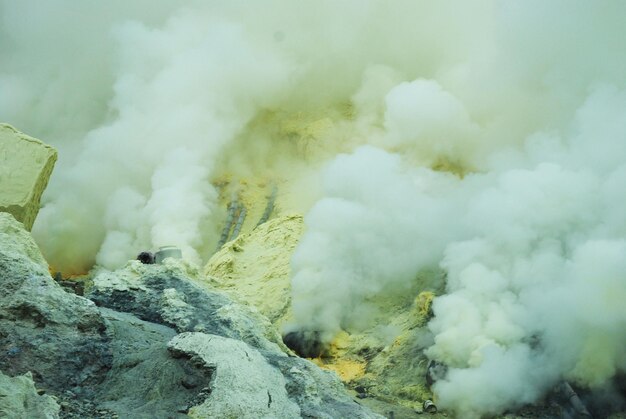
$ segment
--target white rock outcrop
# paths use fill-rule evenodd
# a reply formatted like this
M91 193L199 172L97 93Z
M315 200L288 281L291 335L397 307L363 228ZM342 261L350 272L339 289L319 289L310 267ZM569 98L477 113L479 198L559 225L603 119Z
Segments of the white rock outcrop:
M202 333L183 333L173 338L168 345L169 350L202 360L207 367L214 370L211 382L212 393L201 405L193 407L188 413L189 417L202 418L214 417L243 419L280 418L300 418L300 407L290 399L285 388L286 382L282 374L268 363L264 357L254 348L241 341Z
M45 275L48 271L48 265L41 253L40 250L30 234L24 230L23 225L16 221L15 217L8 213L0 212L0 243L2 246L3 253L8 254L17 259L22 255L26 256L32 262L37 265ZM15 267L20 266L16 262Z

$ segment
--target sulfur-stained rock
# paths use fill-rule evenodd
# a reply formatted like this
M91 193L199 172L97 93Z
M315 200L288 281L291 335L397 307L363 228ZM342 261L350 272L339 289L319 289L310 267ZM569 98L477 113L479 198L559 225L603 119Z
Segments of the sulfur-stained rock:
M335 373L324 370L307 360L297 357L286 357L273 354L266 354L269 363L281 371L287 382L286 387L289 397L300 406L302 418L341 418L364 419L383 419L383 416L373 412L366 407L358 403L349 396L339 378Z
M255 307L275 324L287 316L291 304L290 259L302 234L304 226L302 215L293 214L275 218L258 227L250 233L239 236L236 240L226 244L207 264L204 272L210 284L226 292L235 300Z
M2 246L2 250L7 253L16 258L21 258L25 257L31 262L38 266L44 272L48 272L48 265L32 237L16 219L9 213L0 212L0 242Z
M127 267L115 272L102 271L95 274L87 293L101 308L88 299L65 292L49 275L46 264L29 234L10 214L0 213L0 360L0 371L10 376L31 373L37 387L56 397L60 406L60 418L69 419L118 417L122 419L146 418L213 417L289 418L295 417L344 418L382 418L352 400L335 374L321 370L311 362L289 355L278 333L266 317L253 308L234 302L223 293L197 282L198 271L181 260L168 259L162 265L145 265L132 260ZM20 417L40 417L34 413Z
M57 153L55 149L34 138L24 134L7 124L0 124L0 212L9 212L30 231L38 213L41 196L47 184L57 158Z
M35 387L31 374L27 373L21 376L10 377L0 372L0 417L7 418L51 419L58 419L60 407L53 398L47 395L39 395Z

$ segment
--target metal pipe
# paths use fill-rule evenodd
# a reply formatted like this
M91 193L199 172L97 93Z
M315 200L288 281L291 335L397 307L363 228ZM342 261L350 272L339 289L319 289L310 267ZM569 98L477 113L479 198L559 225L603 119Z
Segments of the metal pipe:
M561 390L570 403L578 415L591 418L591 415L582 401L574 390L568 382L564 381L561 385Z
M223 229L216 250L217 251L227 242L236 216L239 208L238 200L236 196L229 204L227 216L224 228Z
M237 221L233 230L232 236L231 236L230 240L234 240L239 234L241 230L244 221L246 217L247 211L248 210L244 207L246 206L241 205Z
M158 264L163 262L164 259L169 258L182 259L182 251L178 248L174 246L162 246L154 255L154 262Z
M268 202L265 209L263 214L260 219L255 228L269 220L268 219L273 211L275 202L277 195L277 186L273 184L272 188L272 192L269 198L268 197Z
M437 413L437 408L433 401L431 400L425 400L423 404L423 410L428 413L434 414Z

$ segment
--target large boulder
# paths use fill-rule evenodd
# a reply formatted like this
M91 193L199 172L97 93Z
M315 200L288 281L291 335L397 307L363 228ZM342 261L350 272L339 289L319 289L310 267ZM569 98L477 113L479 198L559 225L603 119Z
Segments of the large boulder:
M36 383L48 389L58 391L95 384L102 380L111 362L105 324L95 304L87 299L65 292L50 276L45 262L32 238L10 214L0 212L0 311L0 370L12 376L31 372Z
M135 261L117 272L101 271L94 276L86 294L92 300L66 292L49 275L46 264L31 237L10 214L0 213L0 326L0 371L10 377L31 374L36 387L57 398L62 418L182 418L188 414L194 417L246 417L381 418L352 400L335 374L320 369L311 362L292 356L267 318L253 308L232 301L228 296L199 281L197 270L181 261L167 259L162 265L143 265Z
M290 260L304 229L303 216L293 213L275 218L259 226L251 232L240 236L227 244L211 258L205 267L204 272L206 279L211 285L224 291L235 300L255 307L274 324L279 324L290 316L291 301Z
M143 321L132 315L102 308L101 312L107 323L107 332L111 339L112 365L103 382L97 386L93 410L100 411L113 412L120 418L184 418L191 407L201 404L206 399L212 376L210 370L186 357L173 357L167 347L169 341L176 336L176 331L166 326ZM77 417L81 417L80 412L81 406L70 405L68 409Z
M210 396L201 404L191 409L189 415L196 418L206 418L210 417L250 419L265 418L300 418L300 408L294 401L290 400L285 387L286 381L280 371L270 365L258 350L241 341L203 333L182 333L174 338L169 344L170 351L178 356L196 358L214 371Z
M185 262L167 258L163 265L145 265L132 260L125 268L112 272L103 270L96 274L85 295L102 307L128 312L144 320L160 324L181 333L168 342L170 352L176 359L187 359L196 367L205 370L211 379L204 399L189 407L189 415L195 417L251 417L370 418L382 418L356 402L349 396L336 374L321 369L309 361L293 356L282 342L279 334L266 317L253 308L235 302L222 292L211 287L198 279L199 273ZM251 413L246 416L246 407Z
M30 231L38 213L41 196L47 184L57 158L57 153L55 149L34 138L24 134L7 124L0 124L0 212L9 212Z
M182 333L169 342L169 350L177 356L188 357L202 363L213 371L210 394L204 402L189 411L189 416L196 418L218 417L223 418L352 418L356 419L383 418L355 402L346 392L344 387L334 374L322 370L310 362L296 357L288 357L281 353L258 350L241 341L203 333Z
M0 372L0 417L7 418L54 419L59 418L59 413L60 407L52 397L47 395L39 395L35 387L31 374L27 373L21 376L10 377Z
M267 319L254 309L235 302L222 292L211 288L199 282L197 278L198 273L183 261L167 258L164 264L144 265L137 261L131 261L125 268L114 271L103 270L95 274L91 285L87 287L86 296L100 306L131 313L143 320L172 327L178 332L205 332L243 341L257 348L271 350L285 349L280 336Z
M60 406L60 417L68 419L81 418L183 418L191 407L202 404L208 394L211 371L184 358L171 356L166 345L178 332L165 324L179 324L178 328L190 327L191 322L202 322L205 317L193 318L193 312L176 306L180 301L168 287L162 313L155 304L137 313L156 322L144 321L133 315L96 306L91 300L67 292L50 277L47 265L31 236L11 214L0 212L0 331L0 371L8 377L0 383L0 397L3 390L13 399L5 408L17 412L15 404L27 403L28 415L7 416L0 413L1 417L42 417L29 394L24 393L24 380L10 377L32 377L37 387L56 397ZM238 323L238 310L229 307L230 299L216 297L213 302L216 311L222 308L218 330L239 337L255 322L253 318ZM180 298L187 298L201 309L209 308L202 292L194 293L192 284L182 284ZM259 335L249 339L260 346L278 347ZM135 300L130 290L124 301ZM227 323L233 324L234 331L228 331ZM119 295L126 294L118 288L122 280L117 282ZM23 391L17 395L20 385Z

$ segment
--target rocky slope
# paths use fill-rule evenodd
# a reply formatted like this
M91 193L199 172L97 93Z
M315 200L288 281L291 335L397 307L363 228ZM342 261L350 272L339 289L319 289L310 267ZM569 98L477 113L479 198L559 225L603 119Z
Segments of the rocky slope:
M95 275L84 297L67 292L50 277L47 266L30 235L10 214L0 213L0 281L4 291L0 296L0 345L1 395L20 394L0 398L0 408L7 412L7 417L25 417L20 408L31 418L82 418L89 417L149 418L190 417L275 418L301 417L318 418L371 418L380 417L357 403L347 394L337 376L291 354L270 322L257 311L232 301L226 294L197 284L193 277L198 273L183 262L170 259L164 265L144 265L134 261L125 268L115 272L102 271ZM40 396L34 391L28 373L32 378Z
M0 164L8 154L28 160L30 154L19 147L39 147L33 171L26 174L32 182L12 182L13 196L29 197L21 203L29 211L10 214L0 206L0 417L15 418L336 418L413 418L423 413L426 400L434 398L429 386L442 366L432 367L423 351L433 342L427 327L433 298L444 291L445 274L439 271L420 273L402 294L379 294L365 302L370 306L367 322L339 333L319 358L302 359L286 346L280 333L288 331L292 320L290 259L305 229L302 215L282 210L284 197L277 197L275 184L263 183L266 194L240 184L236 196L238 221L227 225L225 241L202 270L182 260L169 258L156 265L130 261L117 272L96 268L79 281L50 276L48 266L28 230L37 212L39 198L56 157L54 150L2 124L11 136L12 150L0 149ZM582 403L572 403L571 391L554 391L543 402L503 416L508 419L524 417L548 418L580 416ZM429 417L446 417L448 413L432 411ZM613 413L612 419L622 418L621 413Z

